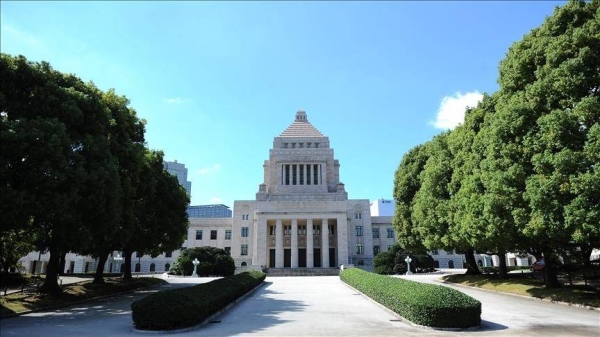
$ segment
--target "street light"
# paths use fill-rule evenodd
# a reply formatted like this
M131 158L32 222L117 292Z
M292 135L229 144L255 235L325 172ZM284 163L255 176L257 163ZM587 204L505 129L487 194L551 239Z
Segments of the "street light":
M118 273L120 273L120 264L123 260L124 258L119 255L121 254L117 254L117 256L112 259L116 262L116 268Z
M407 265L407 271L406 275L411 275L413 274L410 269L410 264L412 260L410 257L411 256L407 256L405 260L405 261Z
M197 271L197 267L200 262L199 262L197 258L195 258L192 262L194 266L194 271L192 275L192 277L198 277Z

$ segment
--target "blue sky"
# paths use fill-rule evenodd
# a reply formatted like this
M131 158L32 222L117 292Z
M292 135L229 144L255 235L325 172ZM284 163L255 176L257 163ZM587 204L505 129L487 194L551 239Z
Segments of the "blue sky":
M24 2L1 1L1 48L2 53L21 54L33 61L48 61L57 70L73 73L105 90L112 88L129 98L139 117L147 120L146 140L150 148L163 150L167 159L186 164L192 184L192 204L222 203L233 207L233 200L252 200L263 178L263 165L274 140L294 119L296 110L305 110L311 123L328 137L341 166L340 177L352 199L392 198L394 173L404 152L461 121L465 106L475 104L482 93L497 91L498 64L513 43L542 23L562 1L487 1L305 2Z

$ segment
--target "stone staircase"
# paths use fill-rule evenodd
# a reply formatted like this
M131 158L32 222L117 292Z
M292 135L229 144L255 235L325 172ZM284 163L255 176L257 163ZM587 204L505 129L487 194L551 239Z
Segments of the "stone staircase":
M267 276L303 276L339 276L339 268L277 268L267 268L266 271Z

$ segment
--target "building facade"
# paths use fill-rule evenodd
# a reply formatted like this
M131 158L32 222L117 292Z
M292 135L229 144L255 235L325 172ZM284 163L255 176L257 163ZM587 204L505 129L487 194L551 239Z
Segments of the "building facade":
M188 206L187 210L188 218L228 218L232 217L232 210L228 206L221 204L215 204L211 205L204 205Z
M176 159L174 162L164 161L163 163L164 169L171 174L176 176L180 185L184 187L187 193L188 197L191 197L191 182L187 180L188 170L183 163L178 163Z

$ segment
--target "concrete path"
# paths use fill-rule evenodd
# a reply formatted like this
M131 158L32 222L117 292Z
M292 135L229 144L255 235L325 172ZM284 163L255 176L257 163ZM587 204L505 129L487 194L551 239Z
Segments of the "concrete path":
M454 332L419 329L399 321L395 316L348 287L336 276L324 277L268 277L264 285L248 297L204 327L188 332L171 334L175 336L459 336L466 335L491 336L600 336L600 312L480 291L464 291L483 301L483 323L480 329L472 331ZM0 330L2 337L13 336L137 336L143 335L132 330L130 302L158 290L154 289L132 293L123 297L94 301L65 309L36 313L0 320ZM190 285L190 282L206 282L212 279L168 278L169 284L158 289L166 289ZM431 280L421 279L432 283L435 276L429 276Z

